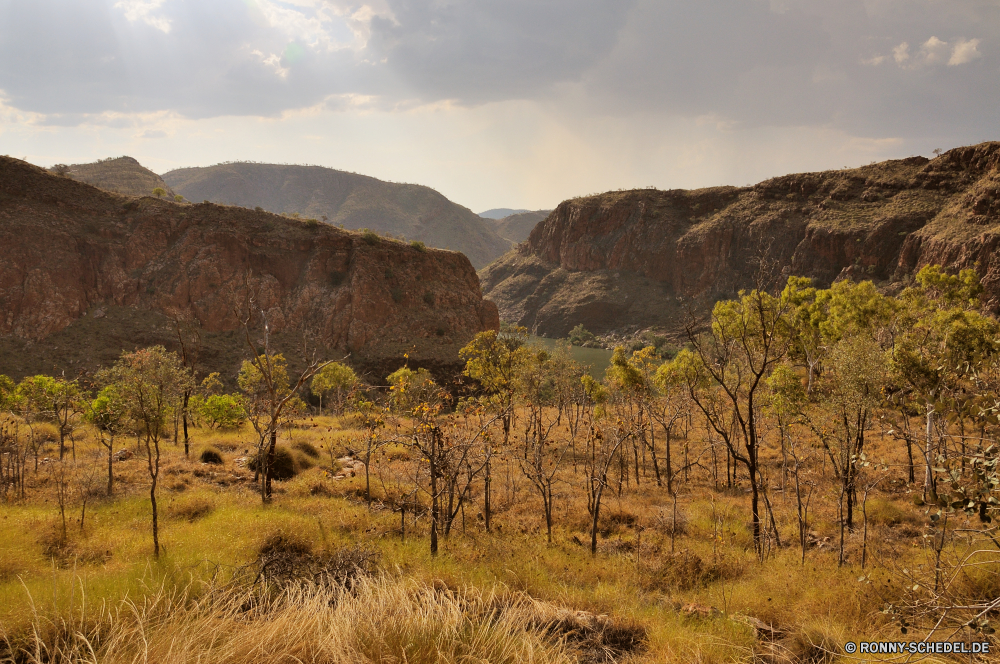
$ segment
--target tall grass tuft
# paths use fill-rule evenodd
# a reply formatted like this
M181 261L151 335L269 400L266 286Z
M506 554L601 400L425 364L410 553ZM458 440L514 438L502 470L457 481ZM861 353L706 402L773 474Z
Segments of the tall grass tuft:
M587 630L587 621L510 591L446 590L386 576L360 579L350 590L342 586L297 585L272 596L242 587L205 588L194 585L173 592L164 588L141 599L126 598L113 607L105 605L89 610L79 606L72 620L35 617L32 632L19 638L2 635L6 650L0 659L35 664L46 662L129 664L136 662L258 664L281 662L350 663L365 662L452 663L467 662L563 664L575 661L572 634ZM605 633L620 637L614 630L588 631L594 649L615 649L617 640L604 645L599 638Z

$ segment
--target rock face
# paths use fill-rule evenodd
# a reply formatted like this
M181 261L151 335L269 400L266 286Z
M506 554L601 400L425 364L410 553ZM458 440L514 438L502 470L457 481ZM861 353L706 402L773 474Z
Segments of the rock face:
M512 214L501 218L495 221L497 233L505 239L515 244L521 243L527 239L535 226L550 214L552 210L540 210L538 211L530 211Z
M244 300L246 276L275 333L306 335L326 350L374 360L410 353L413 357L442 361L476 332L499 326L496 307L482 298L477 276L468 259L460 253L412 247L404 243L368 237L317 223L305 223L262 212L210 204L185 205L151 198L132 198L115 195L10 158L0 157L0 292L0 336L41 346L43 341L85 319L98 326L124 311L147 312L151 327L163 327L164 317L193 319L205 334L229 333L240 326L233 307Z
M635 190L567 200L532 231L528 241L480 272L485 294L499 304L502 317L549 336L563 336L578 323L597 333L655 327L676 332L683 326L689 310L704 312L715 300L755 286L763 274L769 287L779 287L791 274L811 277L821 286L841 278L870 279L887 288L900 287L925 264L940 264L953 269L978 266L993 311L1000 302L1000 142L950 150L934 160L916 157L846 170L783 176L747 188L723 187L689 191Z
M276 213L293 213L350 229L366 228L424 242L428 245L463 252L478 269L507 252L512 243L498 236L492 223L477 216L470 210L454 203L435 190L419 185L384 182L374 178L317 166L229 163L209 167L179 169L163 174L164 180L179 193L193 201L209 200L218 203L261 208Z

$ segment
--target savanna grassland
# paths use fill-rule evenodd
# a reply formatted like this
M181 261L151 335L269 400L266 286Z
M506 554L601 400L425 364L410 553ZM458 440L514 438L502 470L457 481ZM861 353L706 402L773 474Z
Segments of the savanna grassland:
M457 400L421 370L400 369L382 387L363 385L342 365L314 363L298 378L270 348L243 363L237 394L222 394L218 380L195 380L173 355L157 348L126 355L107 371L44 411L41 378L5 383L4 486L0 548L0 618L6 658L18 661L185 662L665 662L854 661L843 650L849 641L990 640L1000 589L996 538L995 395L997 324L975 306L979 279L929 268L907 292L887 297L865 283L844 282L824 291L794 278L780 295L754 291L717 305L710 323L681 349L617 349L603 381L596 381L563 350L532 347L523 328L480 333L461 353L480 391ZM906 662L897 654L863 658Z

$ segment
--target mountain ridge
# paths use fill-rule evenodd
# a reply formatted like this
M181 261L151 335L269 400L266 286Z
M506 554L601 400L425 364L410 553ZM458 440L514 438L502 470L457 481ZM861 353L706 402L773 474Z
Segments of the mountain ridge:
M506 252L512 245L497 234L492 224L476 215L470 210L451 201L435 190L422 185L390 183L368 176L317 166L307 166L230 162L212 166L177 169L162 174L164 181L180 194L193 201L207 200L219 203L260 208L275 213L294 213L351 229L365 228L423 242L430 246L458 251L466 254L475 267L482 267Z
M988 307L997 310L1000 300L1000 142L953 149L932 160L920 157L889 161L853 169L781 176L749 187L718 187L696 190L638 190L613 192L565 201L530 233L528 240L480 272L484 293L498 305L502 318L548 336L564 336L578 323L595 333L632 332L651 326L676 335L682 332L689 309L706 312L712 302L754 286L761 259L777 267L769 287L778 287L791 274L812 277L820 286L845 278L874 280L886 288L901 288L923 264L936 263L951 269L980 266Z

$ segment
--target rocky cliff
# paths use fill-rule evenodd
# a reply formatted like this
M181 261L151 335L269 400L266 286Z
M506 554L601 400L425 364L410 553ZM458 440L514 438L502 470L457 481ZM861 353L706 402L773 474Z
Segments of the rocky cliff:
M116 195L3 156L0 160L0 319L0 373L87 367L146 341L172 337L171 318L189 318L201 331L210 346L220 339L230 339L225 364L214 369L232 372L242 350L234 306L243 299L246 274L276 334L297 340L307 337L329 354L351 354L359 360L378 363L409 352L415 360L446 362L476 332L498 326L497 308L482 298L476 272L464 254L418 247L246 209L209 204L179 204L149 197L135 198Z
M614 192L566 201L532 231L528 241L480 272L485 295L498 303L502 317L549 336L563 336L580 322L593 332L628 332L650 326L677 333L691 309L704 312L714 301L755 285L760 274L768 274L769 286L778 286L791 274L811 277L822 286L840 278L870 279L887 288L900 287L923 265L937 263L954 269L978 266L992 310L1000 303L1000 142L954 149L932 160L918 157L879 163L855 169L792 175L772 179L748 188L722 187L689 191L638 190Z
M366 228L424 242L426 245L464 252L478 269L507 252L512 243L498 236L492 223L479 217L470 210L451 201L437 191L425 186L386 182L367 176L316 166L239 163L227 163L209 167L177 169L163 175L164 180L179 193L193 201L209 200L218 203L261 208L277 213L291 213L351 229Z

